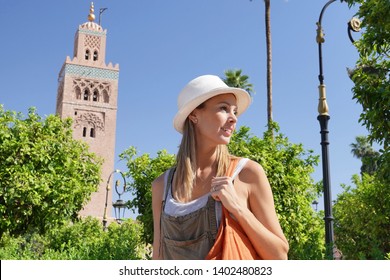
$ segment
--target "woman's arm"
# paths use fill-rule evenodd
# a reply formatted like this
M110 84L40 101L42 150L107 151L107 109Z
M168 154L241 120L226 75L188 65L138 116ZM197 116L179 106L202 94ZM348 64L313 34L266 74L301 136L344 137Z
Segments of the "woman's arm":
M248 185L249 189L249 207L241 208L235 216L245 231L252 242L257 252L265 259L287 259L287 255L289 248L288 242L283 233L279 223L275 209L273 195L269 182L263 169L259 164L250 160L240 174L239 178L242 183Z
M289 248L287 240L283 233L278 220L275 209L272 191L270 185L263 169L258 163L249 160L236 179L233 187L230 178L226 177L215 178L217 179L212 183L219 186L217 193L212 195L218 198L227 209L235 217L242 227L251 241L256 251L262 259L287 259L287 255Z
M152 260L156 260L161 258L160 253L160 220L162 203L164 187L164 174L161 174L152 184L152 200L153 220L154 230L153 245Z

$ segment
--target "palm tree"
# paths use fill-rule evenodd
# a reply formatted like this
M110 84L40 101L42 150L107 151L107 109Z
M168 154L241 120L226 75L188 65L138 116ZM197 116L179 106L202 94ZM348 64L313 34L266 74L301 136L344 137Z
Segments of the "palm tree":
M242 70L241 69L237 70L227 70L224 72L225 76L226 77L222 79L228 86L240 88L245 90L252 95L254 93L253 89L253 85L248 81L249 77L246 75L242 75Z
M356 143L353 143L349 145L352 147L351 151L354 156L362 161L361 172L362 176L364 172L371 175L375 173L375 172L378 168L378 160L379 152L375 151L371 145L370 144L367 137L365 136L357 136L356 139Z
M265 17L266 39L267 61L267 116L268 126L270 130L271 128L271 124L273 121L273 117L272 94L272 50L271 27L271 9L270 0L264 0L265 6Z
M268 128L273 138L273 131L272 127L273 117L272 92L272 48L271 25L271 0L264 0L265 6L265 22L266 44L266 50L267 56L266 60L267 72L267 79L266 77L267 85L267 120Z

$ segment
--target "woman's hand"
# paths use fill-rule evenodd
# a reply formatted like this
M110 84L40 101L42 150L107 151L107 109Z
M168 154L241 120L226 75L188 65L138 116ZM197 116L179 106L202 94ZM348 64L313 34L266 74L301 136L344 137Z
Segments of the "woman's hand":
M211 182L211 195L215 200L220 201L227 210L234 215L243 205L240 201L239 197L234 187L231 177L225 177L214 177Z

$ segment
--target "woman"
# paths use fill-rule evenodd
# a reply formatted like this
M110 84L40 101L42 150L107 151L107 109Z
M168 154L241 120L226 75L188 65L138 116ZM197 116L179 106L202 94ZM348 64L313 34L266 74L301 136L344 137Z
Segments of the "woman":
M287 259L288 243L282 231L276 215L272 193L268 180L261 166L256 162L246 159L240 159L236 172L237 176L233 179L225 175L231 159L236 158L228 153L227 146L236 127L237 117L246 110L251 101L249 94L241 89L228 87L219 77L211 75L203 75L189 82L179 95L178 100L179 110L174 119L174 128L183 135L177 156L177 165L164 173L153 182L152 189L154 228L153 259L204 259L214 243L221 217L222 204L237 221L244 230L259 256L263 259Z

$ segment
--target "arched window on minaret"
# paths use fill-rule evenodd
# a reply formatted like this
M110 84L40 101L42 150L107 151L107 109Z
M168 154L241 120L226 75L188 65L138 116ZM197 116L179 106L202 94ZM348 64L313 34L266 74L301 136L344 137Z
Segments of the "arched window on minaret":
M77 86L75 89L76 99L79 99L80 101L81 97L81 91L80 87Z
M98 59L98 51L95 50L93 54L93 61L97 61Z
M83 100L88 101L89 99L89 97L90 93L88 89L85 89L84 91Z
M85 52L85 60L89 60L90 56L90 51L87 49Z
M83 127L83 137L86 137L87 129L87 127Z
M90 131L90 136L91 138L95 138L96 134L95 133L95 128L91 128Z
M104 103L109 103L109 96L107 91L105 90L103 90L103 99Z
M96 88L93 92L93 99L91 99L95 102L99 101L98 100L99 93L97 89Z

